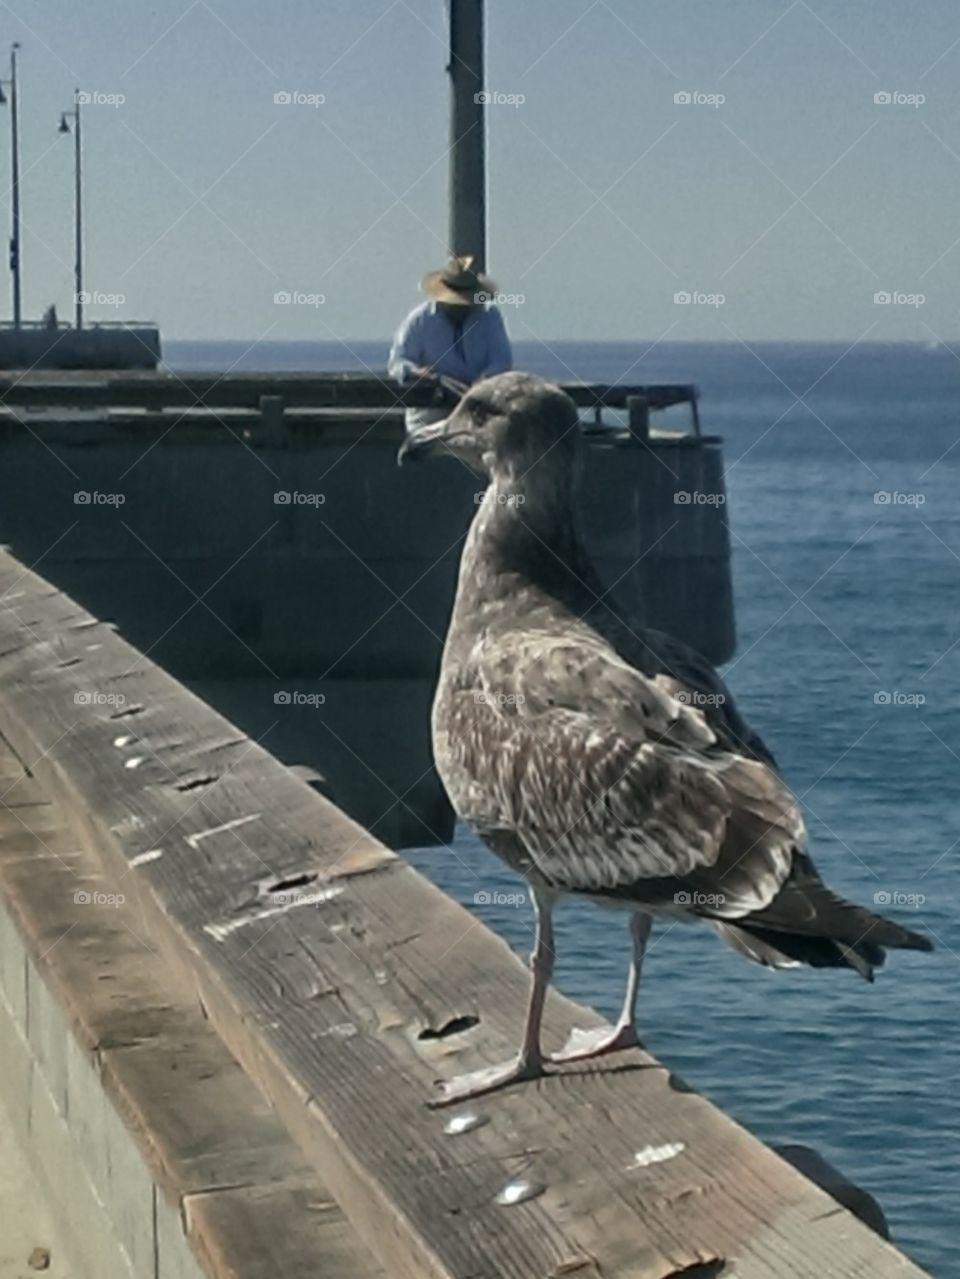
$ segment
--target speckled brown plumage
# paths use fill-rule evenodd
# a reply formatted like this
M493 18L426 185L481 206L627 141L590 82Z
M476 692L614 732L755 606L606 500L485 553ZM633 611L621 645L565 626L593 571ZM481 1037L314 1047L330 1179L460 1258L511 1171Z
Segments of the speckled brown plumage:
M433 740L437 766L457 813L530 883L542 913L557 893L575 893L637 912L705 920L742 953L767 965L852 966L869 978L884 958L883 946L930 949L926 938L837 897L823 886L806 851L806 834L799 805L779 775L771 753L742 719L724 682L704 659L674 638L626 620L611 604L576 534L575 500L581 442L576 409L561 390L530 375L510 372L477 384L445 423L421 429L404 448L407 454L447 450L490 477L490 487L468 533L433 711Z

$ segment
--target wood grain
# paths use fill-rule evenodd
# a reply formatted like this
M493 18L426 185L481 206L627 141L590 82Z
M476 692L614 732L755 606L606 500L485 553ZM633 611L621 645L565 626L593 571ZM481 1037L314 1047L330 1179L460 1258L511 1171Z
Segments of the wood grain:
M359 1241L329 1191L203 1015L192 986L179 981L143 938L124 909L77 899L110 890L95 852L80 846L42 790L4 740L0 738L0 889L33 965L39 971L89 1065L99 1074L105 1104L118 1112L134 1136L151 1176L182 1222L189 1240L211 1279L270 1279L278 1274L323 1276L327 1279L383 1279L385 1273ZM91 1178L103 1202L112 1170L105 1166L105 1136L67 1103L65 1108ZM49 1085L60 1073L41 1060Z

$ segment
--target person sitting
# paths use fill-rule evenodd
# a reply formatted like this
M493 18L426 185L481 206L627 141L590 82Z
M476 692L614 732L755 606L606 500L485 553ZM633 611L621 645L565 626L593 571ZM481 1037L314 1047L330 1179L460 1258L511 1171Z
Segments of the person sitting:
M417 378L440 378L464 390L481 378L510 370L513 366L511 345L501 314L493 303L498 288L490 278L474 269L472 255L451 257L445 267L427 273L419 285L427 298L409 313L396 331L388 362L388 374L403 384ZM446 417L446 409L407 410L407 429Z

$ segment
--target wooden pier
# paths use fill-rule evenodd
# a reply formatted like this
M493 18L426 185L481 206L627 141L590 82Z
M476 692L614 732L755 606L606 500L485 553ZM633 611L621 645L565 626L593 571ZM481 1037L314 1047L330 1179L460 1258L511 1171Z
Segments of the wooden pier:
M44 577L3 551L0 555L0 901L0 1096L25 1130L91 1275L186 1279L274 1279L278 1273L401 1279L706 1279L923 1279L921 1270L643 1051L563 1073L470 1105L470 1121L426 1109L436 1079L502 1057L516 1040L529 978L508 947L366 831ZM596 1015L553 993L545 1018L549 1040L559 1044L573 1025L597 1024Z
M403 388L384 377L325 374L33 373L0 377L0 540L99 617L112 620L131 643L187 684L287 763L298 766L316 787L394 847L441 842L452 833L452 813L432 769L428 737L429 705L453 594L460 546L483 485L455 460L430 470L396 467L405 405L437 404L437 389L424 382ZM733 655L734 627L722 454L719 440L699 433L694 386L566 385L582 410L589 444L582 507L587 540L603 577L628 614L676 633L719 663ZM676 429L656 429L664 410Z

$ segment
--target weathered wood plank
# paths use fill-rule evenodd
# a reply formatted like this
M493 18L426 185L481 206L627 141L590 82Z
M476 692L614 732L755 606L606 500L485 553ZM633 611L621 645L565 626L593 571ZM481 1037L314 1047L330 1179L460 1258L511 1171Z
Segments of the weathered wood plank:
M196 983L212 1021L312 1160L359 1232L396 1276L523 1279L576 1272L618 1279L663 1279L696 1264L735 1259L738 1279L909 1279L922 1273L648 1055L637 1051L601 1067L573 1069L479 1105L487 1123L455 1138L444 1134L445 1117L424 1109L433 1078L504 1057L515 1046L527 985L526 973L506 945L148 661L135 665L130 647L110 634L93 653L82 648L86 613L6 555L0 555L0 592L18 581L16 606L0 609L0 732L39 758L35 771L69 816L95 835L110 876L122 881L149 941ZM555 994L548 1005L547 1030L559 1040L572 1026L600 1020ZM75 694L87 690L122 693L141 712L116 720L95 705L77 706ZM505 1184L519 1175L545 1187L539 1197L507 1209L495 1202ZM478 1020L466 1033L419 1038L466 1014ZM678 1146L676 1156L657 1163L636 1162L639 1150ZM183 790L183 780L203 774L210 782Z
M203 1015L195 994L151 949L124 905L98 904L96 894L117 893L124 885L105 880L96 854L79 846L34 778L15 774L19 762L0 738L0 816L6 815L14 779L18 795L33 802L17 806L22 819L17 835L0 832L0 890L40 981L34 981L30 1033L37 1059L79 1146L92 1186L110 1211L118 1209L107 1188L123 1172L108 1157L105 1132L111 1107L135 1136L145 1168L183 1224L192 1245L212 1279L267 1279L278 1274L327 1276L331 1279L379 1279L384 1273L359 1241L319 1177ZM52 1063L52 1035L45 1033L55 1019L42 1010L48 1004L59 1025L69 1024L80 1053L63 1057ZM95 1068L104 1093L98 1114L81 1105L90 1090L78 1076ZM153 1248L151 1213L138 1221L135 1202L129 1225ZM68 860L49 849L49 830L57 828L73 850Z

